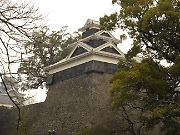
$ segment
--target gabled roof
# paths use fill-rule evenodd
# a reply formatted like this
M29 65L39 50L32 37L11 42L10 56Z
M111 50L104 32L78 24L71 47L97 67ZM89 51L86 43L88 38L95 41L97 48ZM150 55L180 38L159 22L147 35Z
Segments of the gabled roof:
M112 42L116 44L119 44L120 42L121 41L117 39L108 31L103 31L105 30L101 31L100 31L94 34L80 40L80 42L84 42L89 40L92 39L102 39L108 42ZM110 37L109 37L102 35L104 32L108 34L109 34Z
M94 27L92 28L98 28L99 29L100 22L99 24L99 22L94 20L88 19L84 26L83 27L78 29L80 31L85 31L86 29L92 27L90 28Z
M70 45L71 46L74 48L72 50L66 58L54 64L44 68L47 71L53 71L50 73L54 73L54 72L63 70L77 65L78 64L82 64L83 62L87 62L91 60L101 61L104 62L110 63L117 64L120 59L124 59L125 58L123 53L118 49L117 44L120 43L120 40L116 39L109 31L102 30L97 32ZM99 22L92 20L88 19L84 26L78 30L84 31L88 28L97 27L99 27ZM94 46L88 42L90 42L90 40L94 42L97 41L93 39L98 39L98 44L97 46ZM99 42L100 41L101 41L102 40L106 42Z
M81 42L85 42L90 40L91 39L102 39L108 42L114 42L115 44L119 44L120 42L120 40L116 39L109 31L103 31L105 30L101 31L100 31L94 34L80 40L78 41ZM109 34L110 37L108 37L103 35L101 35L105 32L108 34Z
M109 47L113 48L120 54L118 55L123 55L121 56L125 57L123 52L119 50L119 48L115 45L112 43L106 43L94 49L94 51L99 52L101 51L102 52L104 48ZM112 55L112 54L111 53L111 55Z
M80 42L78 42L74 48L66 58L54 64L44 68L44 69L48 71L49 70L65 64L87 56L96 54L97 55L111 58L120 59L118 60L123 59L124 59L124 55L117 47L117 46L112 43L108 43L104 44L103 45L96 48L94 48L84 43ZM77 55L78 56L71 57L72 55L78 47L82 47L87 50L87 52ZM107 52L101 50L105 48L109 46L115 49L119 54L116 54L108 52ZM99 61L101 61L100 59Z
M66 58L67 59L69 59L73 54L78 47L81 47L85 49L86 50L88 51L86 52L92 52L90 51L94 48L82 42L76 42L76 44L72 51L70 53Z

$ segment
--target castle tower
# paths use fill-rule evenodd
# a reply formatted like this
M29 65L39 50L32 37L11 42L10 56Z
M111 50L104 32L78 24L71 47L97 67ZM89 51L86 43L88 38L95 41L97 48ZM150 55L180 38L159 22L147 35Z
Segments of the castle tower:
M112 101L108 93L108 89L111 85L109 82L109 80L117 69L117 64L120 59L124 59L124 55L117 47L119 40L114 37L110 32L99 29L99 22L92 20L88 19L84 26L79 29L82 33L82 39L70 45L73 47L73 48L69 55L64 59L56 63L45 68L45 70L49 72L49 76L47 79L47 84L49 85L49 89L45 103L44 101L43 110L44 110L38 118L37 122L32 128L32 132L29 134L35 134L38 129L44 129L40 131L39 130L40 134L45 134L45 129L50 129L55 129L57 134L66 135L73 135L80 130L84 128L89 128L99 126L106 127L106 126L115 130L115 128L122 128L123 124L120 122L122 121L117 113L113 111L111 105Z
M128 135L132 134L129 130L129 122L126 121L126 114L122 115L122 112L111 108L112 101L107 89L111 87L109 80L117 68L117 64L120 59L125 59L123 54L117 47L118 41L109 31L101 31L99 28L99 22L88 19L84 26L78 30L82 30L82 39L79 41L71 45L73 49L69 55L65 59L45 68L45 70L49 72L49 76L47 82L49 86L49 90L47 94L47 98L45 102L29 106L21 107L21 120L24 120L20 125L20 134L35 135L44 135L48 134L49 130L54 130L56 135L76 135L77 132L82 131L81 134L102 135ZM16 127L10 128L16 123L14 115L8 115L6 113L0 117L1 123L1 127L0 133L4 133L6 131L12 131L12 128L16 133ZM156 130L151 133L147 133L146 135L159 134ZM7 130L7 123L12 123L9 130Z
M113 74L117 69L117 63L118 63L120 59L124 59L124 54L118 49L117 45L120 41L113 36L109 31L100 30L99 26L99 22L92 20L88 19L84 26L78 30L82 32L82 39L72 44L73 49L68 56L64 59L56 63L45 68L45 70L49 72L50 76L47 79L47 84L49 85L75 77L86 73L98 72L101 73Z

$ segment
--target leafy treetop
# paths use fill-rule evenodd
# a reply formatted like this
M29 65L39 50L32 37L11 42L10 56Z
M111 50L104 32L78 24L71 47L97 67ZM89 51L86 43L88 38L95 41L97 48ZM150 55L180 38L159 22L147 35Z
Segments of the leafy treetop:
M67 27L62 27L62 29L58 31L52 31L51 33L48 27L43 27L38 31L33 33L33 40L28 42L25 44L26 52L29 57L25 58L22 62L18 71L18 72L22 74L26 74L30 87L36 88L41 85L41 83L45 81L46 74L43 70L43 68L59 61L66 57L69 53L71 49L69 45L75 42L82 37L79 33L75 32L72 34L66 32Z
M129 35L133 40L133 45L126 55L127 60L119 62L119 70L111 80L112 86L109 91L113 99L113 106L122 110L122 115L128 124L127 130L136 135L144 134L142 129L145 127L149 129L154 128L157 124L161 125L162 134L170 135L173 134L180 134L179 125L180 127L180 102L179 98L180 76L180 23L180 0L113 0L112 3L120 6L120 13L114 13L109 16L106 15L100 19L101 29L112 30L118 28L120 28L127 31ZM139 64L131 59L139 53L146 57ZM162 66L158 61L162 60L163 58L172 64L168 67Z
M180 29L179 25L180 21L180 0L113 0L112 3L120 5L120 13L114 13L109 16L106 15L100 19L101 28L109 30L115 29L120 27L122 29L127 31L130 37L134 39L133 45L133 49L136 48L136 53L140 52L145 47L148 52L148 55L155 58L168 60L170 62L174 62L179 55L180 49Z

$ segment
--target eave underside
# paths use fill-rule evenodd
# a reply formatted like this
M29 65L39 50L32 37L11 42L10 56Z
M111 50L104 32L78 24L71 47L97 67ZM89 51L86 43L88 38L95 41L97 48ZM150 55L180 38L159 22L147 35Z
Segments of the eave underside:
M105 63L117 64L121 58L122 59L124 58L118 55L112 55L110 58L107 52L106 56L103 52L103 54L97 53L99 54L93 53L94 54L87 52L89 53L85 53L75 57L74 58L69 60L70 61L65 61L63 64L63 62L58 65L55 65L51 67L49 67L48 72L49 70L49 74L53 74L60 71L73 67L80 65L87 62L91 61L95 60L93 61L107 62Z
M52 74L47 78L47 85L51 85L65 80L73 78L79 76L83 74L92 73L98 73L105 74L103 73L109 74L113 74L117 71L118 67L117 64L115 64L104 62L92 60L82 64L66 69Z

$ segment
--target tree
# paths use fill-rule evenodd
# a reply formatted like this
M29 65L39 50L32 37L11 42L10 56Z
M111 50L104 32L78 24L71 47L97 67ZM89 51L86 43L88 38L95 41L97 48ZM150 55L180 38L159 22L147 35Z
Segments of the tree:
M114 76L111 80L111 83L114 85L109 90L110 94L113 98L113 107L120 109L124 118L128 123L126 131L130 131L133 135L137 135L144 134L142 129L146 127L151 129L157 124L162 122L163 126L162 128L165 133L165 130L167 134L179 134L180 130L179 131L180 119L179 121L180 113L180 102L179 97L176 90L179 86L179 77L180 71L177 70L180 68L180 63L179 61L171 67L165 67L156 62L150 58L146 58L140 64L134 61L128 62L127 61L123 62L121 61L119 65L120 69Z
M33 40L26 43L25 45L28 57L24 59L24 60L21 64L19 69L18 72L27 75L26 86L30 87L31 88L36 88L42 84L45 80L46 76L46 74L43 70L43 68L47 66L55 63L61 60L66 57L69 53L71 49L69 45L75 42L79 39L81 38L80 34L76 32L75 31L73 35L71 34L66 32L67 27L61 27L63 28L59 31L52 31L51 33L48 27L42 27L40 30L33 33ZM26 88L28 87L24 88L22 89L28 89Z
M32 31L39 27L38 23L42 18L42 16L37 13L38 9L37 10L34 6L30 6L30 4L23 4L13 3L9 0L1 0L0 3L0 51L1 51L0 55L1 59L0 60L2 72L9 72L11 64L18 63L21 59L21 57L20 57L23 53L23 47L21 43L23 42L31 39L31 35Z
M126 55L127 61L120 61L119 64L120 70L116 73L111 81L113 85L109 91L113 99L113 106L122 110L122 114L127 121L128 125L127 129L133 134L142 134L142 128L145 127L150 129L161 123L162 127L161 128L162 133L169 135L172 134L180 134L179 125L180 127L180 98L178 94L180 90L180 45L180 29L179 25L180 21L180 1L176 0L113 0L112 3L120 5L120 13L114 13L109 16L106 15L100 19L101 28L103 29L110 30L120 28L127 31L130 37L133 38L133 45ZM145 58L140 63L134 62L131 58L140 54ZM167 67L162 66L159 62L161 60L166 60L171 63L171 66ZM135 112L139 112L137 116Z
M14 64L19 63L22 59L21 60L23 53L24 55L24 48L22 44L24 41L31 40L31 32L37 28L39 27L39 21L42 20L42 15L38 14L38 8L34 8L36 7L30 5L30 3L26 4L25 3L21 4L17 3L14 3L9 0L0 0L0 76L3 83L5 87L7 93L8 95L8 93L5 81L3 76L6 75L13 77L14 72L13 74L11 71ZM16 106L18 108L19 116L17 127L18 130L20 119L20 109L17 104L13 101L11 97L9 96L12 101ZM8 86L9 84L13 90L13 86L10 79Z
M127 31L130 37L134 39L133 45L133 49L135 48L139 48L138 52L142 51L139 49L145 48L148 53L152 57L160 59L165 59L171 62L175 62L178 55L179 57L180 48L179 43L180 45L180 29L179 25L180 19L180 0L113 0L112 3L120 5L120 13L114 13L109 16L105 15L104 17L100 18L101 28L108 29L106 30L110 30L121 27L120 28Z
M21 62L23 57L25 49L23 45L23 43L31 40L32 33L33 31L40 27L40 20L42 20L42 15L38 15L38 8L34 8L36 7L30 5L30 3L26 4L25 3L21 4L17 3L14 3L9 0L1 0L0 3L0 69L1 75L11 76L12 78L17 79L13 77L13 74L17 74L17 73L14 69L12 74L12 68L17 66L17 64ZM11 83L11 81L8 82Z

